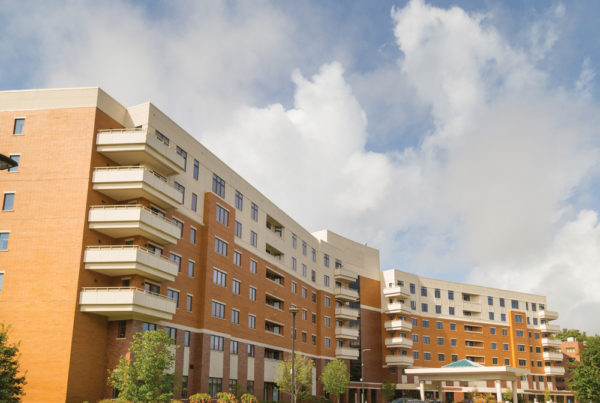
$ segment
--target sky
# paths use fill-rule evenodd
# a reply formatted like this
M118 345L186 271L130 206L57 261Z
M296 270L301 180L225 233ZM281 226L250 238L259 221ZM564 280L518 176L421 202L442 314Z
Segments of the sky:
M308 230L328 229L379 249L382 269L400 269L424 276L546 295L549 309L560 312L559 325L600 334L600 237L599 212L600 88L595 77L600 64L599 24L600 2L518 1L267 1L0 1L0 90L84 86L99 86L126 106L151 101Z

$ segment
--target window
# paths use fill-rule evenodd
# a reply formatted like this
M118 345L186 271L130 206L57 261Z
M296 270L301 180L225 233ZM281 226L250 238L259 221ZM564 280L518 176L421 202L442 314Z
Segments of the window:
M251 204L251 217L254 221L258 221L258 207L253 201Z
M418 335L414 334L412 336L413 343L417 343L418 341Z
M428 352L424 352L424 360L428 361L429 359L430 361L430 353Z
M442 337L437 337L437 345L441 346L444 345L444 338Z
M304 264L302 264L302 273L303 277L306 277L307 275L307 266Z
M236 237L241 238L242 238L242 224L236 220L234 226L234 232Z
M8 156L13 160L17 162L17 165L8 169L8 172L18 172L20 164L19 165L20 159L20 155L16 155L14 154Z
M325 327L330 327L330 318L326 316L324 318L324 323Z
M505 366L510 366L510 360L509 358L505 358L504 360Z
M325 267L329 267L329 263L330 259L328 254L324 254L324 262L323 262Z
M238 295L240 295L240 281L234 279L232 282L232 290L233 294Z
M413 359L415 359L415 360L419 358L419 354L418 351L413 351Z
M456 324L454 323L450 323L450 330L455 331L456 329Z
M415 318L411 318L412 326L414 326L412 327L417 326L417 319Z
M526 366L526 360L522 359L520 359L518 360L519 366L524 367Z
M297 293L297 283L292 281L291 284L291 290L293 294Z
M256 274L257 272L257 263L256 261L251 259L250 262L250 272Z
M239 311L235 309L232 309L231 314L231 323L234 324L239 324Z
M3 207L2 211L12 211L13 209L15 193L4 193Z
M249 288L249 299L253 301L256 301L256 288L251 286Z
M14 123L14 125L13 134L18 135L22 135L23 133L24 126L25 120L24 118L15 118Z
M499 303L500 307L505 307L505 299L503 298L499 298Z
M457 345L457 339L453 338L451 338L451 346L456 347Z
M257 233L253 231L250 231L250 242L252 246L257 247Z
M411 283L410 282L409 289L410 287L410 292L411 294L415 294L416 290L416 288L415 284Z
M316 262L316 252L315 248L312 248L311 252L312 254L312 261L315 262Z
M125 338L126 334L126 327L127 321L125 320L119 320L118 323L117 338ZM2 274L3 273L0 273L0 277ZM1 288L1 284L0 286Z
M325 337L324 342L325 342L325 346L326 348L330 348L330 339L329 337Z
M503 328L502 331L502 336L507 336L508 334L508 332L506 328Z
M242 256L240 252L236 251L234 251L233 256L233 261L234 265L239 266L241 266L241 258Z
M182 238L183 236L183 223L182 221L177 219L173 217L172 220L173 224L175 224L179 229L179 238Z
M302 309L302 311L301 316L302 320L307 320L307 313L308 313L306 309Z
M314 324L316 324L316 313L311 313L311 322Z
M301 334L301 338L303 343L306 343L307 341L307 333L303 331Z
M248 344L248 356L250 357L254 357L255 355L255 345L251 344Z
M292 269L293 271L297 271L297 262L295 257L292 257L291 259L291 263Z
M160 286L152 283L146 282L144 284L144 290L152 294L159 295L160 293Z
M232 340L231 339L229 344L230 346L230 354L237 355L238 353L238 341ZM230 381L231 383L231 380Z
M188 294L186 296L186 310L189 312L193 311L192 310L192 306L193 296Z
M224 241L220 239L215 237L215 252L216 252L224 256L227 256L227 243Z
M443 328L443 322L439 321L436 321L436 327L438 330L442 330Z
M190 338L191 334L190 331L184 331L184 345L185 347L189 347L190 345Z
M179 272L181 272L181 256L175 254L171 252L170 255L170 260L176 263L178 271Z
M423 286L421 288L421 296L425 296L426 298L427 294L427 288Z
M226 287L226 274L225 272L215 268L213 270L213 283L220 286L225 287Z
M494 365L498 365L498 359L497 357L493 357L492 360L492 364Z
M441 305L435 305L435 310L436 314L441 314L442 309Z
M311 337L312 345L316 345L316 335L312 334Z
M448 293L448 299L450 300L454 300L454 292L451 290L449 290Z
M150 323L144 322L142 328L142 333L146 333L144 332L149 331L157 330L157 325L153 323Z
M533 318L533 323L534 325L538 325L538 319L537 318Z
M296 234L294 234L292 232L292 246L295 250L297 247L297 238Z
M162 134L160 131L156 130L155 131L155 136L162 142L167 145L169 145L170 141L169 138Z
M330 298L329 296L325 296L324 298L324 302L326 307L330 307Z
M188 260L188 276L190 277L194 277L195 273L195 262L192 260Z
M458 359L458 355L454 354L452 354L451 357L452 362L456 362Z
M490 312L488 313L489 319L490 320L494 320L494 312Z
M501 321L505 322L506 320L506 315L505 313L501 313Z
M492 296L488 296L488 305L491 306L493 305L493 298Z
M311 299L313 303L314 303L318 302L316 300L316 293L314 292L312 292Z
M225 304L223 304L213 300L212 303L212 308L211 312L212 316L220 319L224 319L225 317Z
M327 287L331 286L330 285L330 277L328 275L324 275L324 285Z
M515 323L523 323L523 319L522 315L518 314L516 314L515 317Z
M210 337L210 349L212 350L219 351L223 351L224 338L220 336L212 335Z
M519 304L518 300L511 300L511 307L514 309L519 309Z
M302 244L302 253L305 257L307 253L307 245L305 241L303 241Z
M434 297L437 298L441 298L441 290L439 288L435 288L437 289L434 289Z
M525 345L519 344L517 346L517 351L520 352L525 352Z
M536 311L537 309L537 304L532 302L531 305L532 311Z
M509 351L509 344L507 343L503 343L503 350L505 351Z
M301 294L303 298L307 298L307 289L304 287L302 287Z
M197 194L193 193L192 192L191 203L191 209L196 212L197 210Z
M221 206L221 205L217 204L216 207L216 220L220 223L226 226L228 226L229 213L230 212Z
M179 305L179 291L169 289L168 288L167 293L168 298L176 302L176 307L180 306Z
M445 355L442 353L438 353L438 361L442 362L445 361Z
M455 308L453 307L449 307L449 315L455 315Z
M190 227L190 243L195 244L196 242L196 229L192 227Z
M524 331L522 330L516 330L516 336L520 338L523 338L524 336Z
M196 180L198 180L199 176L199 161L195 159L194 158L193 174L193 178Z
M497 344L496 342L492 342L491 344L491 348L492 350L496 350L497 348Z
M236 190L235 195L235 208L241 211L242 209L243 211L243 194L240 192Z
M311 281L316 282L316 272L315 270L311 270Z
M423 344L430 344L430 337L428 336L423 336Z
M187 152L180 147L178 146L176 146L176 150L177 154L181 155L183 157L184 161L184 171L186 171L187 159Z
M496 329L495 327L491 327L490 330L490 335L495 335L496 333Z
M179 183L178 182L174 182L174 186L181 194L181 203L185 203L185 187Z
M423 312L428 312L428 304L424 303L422 303L421 310Z
M225 181L217 175L213 173L213 186L212 191L219 196L224 199L225 197Z
M176 343L177 329L175 328L169 327L165 327L165 330L169 335L172 340L172 344L174 344Z
M248 327L251 329L255 329L256 327L256 316L251 314L249 314L248 319Z
M412 310L416 310L416 301L410 301L410 305Z

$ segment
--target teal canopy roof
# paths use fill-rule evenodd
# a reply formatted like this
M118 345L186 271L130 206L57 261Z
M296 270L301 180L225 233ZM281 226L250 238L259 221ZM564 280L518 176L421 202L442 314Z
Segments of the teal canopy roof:
M483 365L477 363L469 360L467 359L463 359L443 366L443 368L462 367L483 367Z

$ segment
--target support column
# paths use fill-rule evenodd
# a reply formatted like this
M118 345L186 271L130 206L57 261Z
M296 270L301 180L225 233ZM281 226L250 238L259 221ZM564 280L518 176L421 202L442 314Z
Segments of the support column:
M518 403L518 395L516 385L516 381L510 381L510 385L513 393L513 403Z
M420 393L420 397L423 402L425 399L425 388L424 390L425 382L421 380L420 379L419 387Z
M496 393L497 397L497 402L503 402L502 392L501 389L501 381L499 380L495 380Z
M445 394L443 388L443 381L439 381L438 392L438 397L441 403L445 403Z

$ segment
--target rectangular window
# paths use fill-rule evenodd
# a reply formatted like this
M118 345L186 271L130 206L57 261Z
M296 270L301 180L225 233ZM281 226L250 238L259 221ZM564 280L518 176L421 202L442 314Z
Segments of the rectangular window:
M302 264L302 273L303 277L307 277L307 266L304 264Z
M330 285L330 277L328 275L324 275L324 285L327 287L331 286Z
M413 351L413 359L417 360L419 357L419 352L417 351Z
M256 288L255 288L251 286L249 288L249 299L253 301L256 301Z
M325 267L329 267L329 263L330 259L328 254L324 254L324 265Z
M13 209L15 193L4 193L3 207L2 210L5 211L12 211Z
M518 360L519 366L524 367L526 366L526 360L522 359L520 359Z
M445 361L445 355L442 353L438 353L438 361L442 362Z
M525 345L519 344L517 346L517 351L520 352L525 352Z
M233 340L230 340L230 354L237 355L238 353L238 342Z
M418 341L418 335L414 334L412 336L413 343L417 343Z
M176 150L177 154L181 155L183 157L184 161L184 171L186 171L187 159L187 152L180 147L178 146L176 146Z
M308 311L306 309L302 309L302 311L301 316L302 320L307 320L307 315Z
M179 229L179 237L182 238L183 238L183 227L184 225L182 221L177 219L173 217L172 219L172 223L176 225Z
M493 305L493 297L489 296L488 297L488 305L491 306Z
M505 351L509 351L509 344L507 343L503 343L503 350Z
M194 179L197 180L198 180L199 176L199 161L195 159L194 158L193 176Z
M296 234L293 234L292 232L292 246L295 250L297 247L297 238Z
M493 350L497 350L497 344L496 342L492 342L491 345L491 349Z
M443 322L439 321L436 321L436 327L438 330L442 330L443 328Z
M212 316L220 319L224 319L225 317L225 305L216 301L212 300L212 307L211 312Z
M239 211L243 210L243 194L240 192L236 190L235 197L235 205L236 209L241 210Z
M311 313L311 322L314 324L316 324L316 313Z
M415 284L411 283L410 282L409 289L410 287L410 292L411 294L415 294L416 292L416 288Z
M226 242L220 239L215 237L215 252L224 256L227 256L227 246L228 246Z
M219 196L224 199L225 197L225 181L217 175L213 173L213 182L212 191Z
M329 337L325 337L324 341L325 343L325 348L330 348L330 339Z
M176 263L178 271L179 272L181 272L181 256L175 254L171 252L170 255L170 260Z
M165 144L168 145L170 144L170 142L169 138L162 134L160 131L156 130L155 131L155 135L157 138L158 139Z
M427 320L422 320L422 327L425 328L429 328L429 321Z
M501 313L501 321L505 322L506 320L506 315L505 313Z
M240 286L241 284L239 280L235 280L235 278L232 282L232 293L236 295L240 295Z
M507 336L508 334L508 332L506 328L503 328L502 331L502 336Z
M448 299L450 300L454 300L454 292L451 290L449 290L448 293Z
M317 293L313 292L312 293L311 299L313 303L316 303L316 294Z
M505 307L505 299L503 298L499 298L499 303L500 307Z
M451 340L451 346L456 347L457 345L457 339L453 338Z
M248 319L248 327L251 329L255 329L256 327L256 319L255 315L249 314Z
M440 346L444 345L444 338L442 337L437 337L437 345L441 345Z
M311 281L316 282L316 272L315 270L311 270Z
M20 159L20 155L17 154L9 155L9 157L13 160L17 162L17 165L8 169L8 172L18 172L20 164L19 165Z
M430 337L428 336L423 336L423 344L430 344Z
M511 300L511 307L514 309L519 309L519 304L518 300Z
M233 261L234 265L239 266L241 266L241 258L242 256L240 252L236 251L234 251L233 256Z
M157 325L153 323L149 323L145 322L144 321L142 329L142 333L144 333L147 331L152 331L157 330Z
M442 309L441 305L435 305L435 310L436 314L441 314L442 310Z
M225 226L228 226L229 215L229 211L224 208L218 204L216 206L216 219L217 221Z
M490 320L494 320L494 312L490 312L488 313L489 319Z
M215 268L213 270L213 283L223 287L226 287L226 274L225 272Z
M176 302L176 307L180 306L179 305L179 291L169 289L168 288L167 293L168 298Z
M522 315L518 314L516 314L515 317L515 323L523 323L523 319Z
M516 330L516 336L522 338L524 337L524 331L522 330Z
M294 295L297 291L297 283L292 281L291 284L291 290L293 294L294 292Z
M18 135L22 135L23 133L24 126L25 120L24 118L15 118L14 123L13 134Z
M456 324L454 323L450 323L450 330L455 331L456 329Z
M453 307L449 307L449 315L455 315L455 308Z
M531 304L532 310L532 311L536 311L537 309L537 304L532 302Z
M178 182L174 182L174 186L181 194L181 203L185 204L185 187L179 183Z
M326 316L324 318L324 323L325 327L330 327L330 318Z
M316 262L316 252L315 248L311 248L312 257L312 261L315 262Z
M434 297L437 298L441 298L441 290L437 288L435 289L434 290Z
M234 324L239 324L239 311L234 309L232 309L231 314L231 323Z
M496 328L494 327L490 327L490 335L495 335L496 333Z
M184 331L184 345L185 347L189 347L190 345L190 338L191 334L190 331Z
M422 312L428 312L428 304L424 303L420 304L422 305L421 308Z
M430 359L430 353L428 352L424 352L424 359L425 361L429 361Z
M197 194L193 193L192 192L191 201L191 209L196 212L197 210L197 198L198 200Z
M190 243L195 244L196 242L196 229L192 227L190 227Z
M421 296L422 296L426 297L427 295L427 288L423 286L421 288Z
M412 310L416 310L416 301L410 301L410 306Z
M234 232L236 237L241 238L242 238L242 224L240 223L241 222L235 221L234 228Z
M172 344L174 344L176 343L177 333L177 329L175 328L169 327L165 327L165 330L169 335L172 340Z
M317 335L313 334L311 336L312 345L316 345L316 336Z
M292 257L291 259L291 263L292 269L293 271L297 271L297 262L295 257Z
M223 351L224 338L221 336L211 335L210 338L210 349L212 350L219 351Z
M186 296L186 310L191 313L192 309L193 296L188 294Z
M251 204L251 217L254 221L258 221L258 207L253 201Z
M257 247L257 233L253 231L250 231L250 242L252 246Z
M257 272L257 262L254 260L250 259L250 272L254 274L258 273Z
M255 345L251 344L248 344L248 356L250 357L254 357L255 355Z
M192 260L188 260L188 276L190 277L194 277L195 273L195 262Z
M330 307L330 298L329 296L325 296L324 299L325 307Z
M305 241L303 241L302 244L302 253L305 257L307 253L307 245Z
M117 338L125 338L126 334L126 327L127 321L125 320L120 320L119 322L118 320L118 325ZM1 272L0 275L1 277Z

